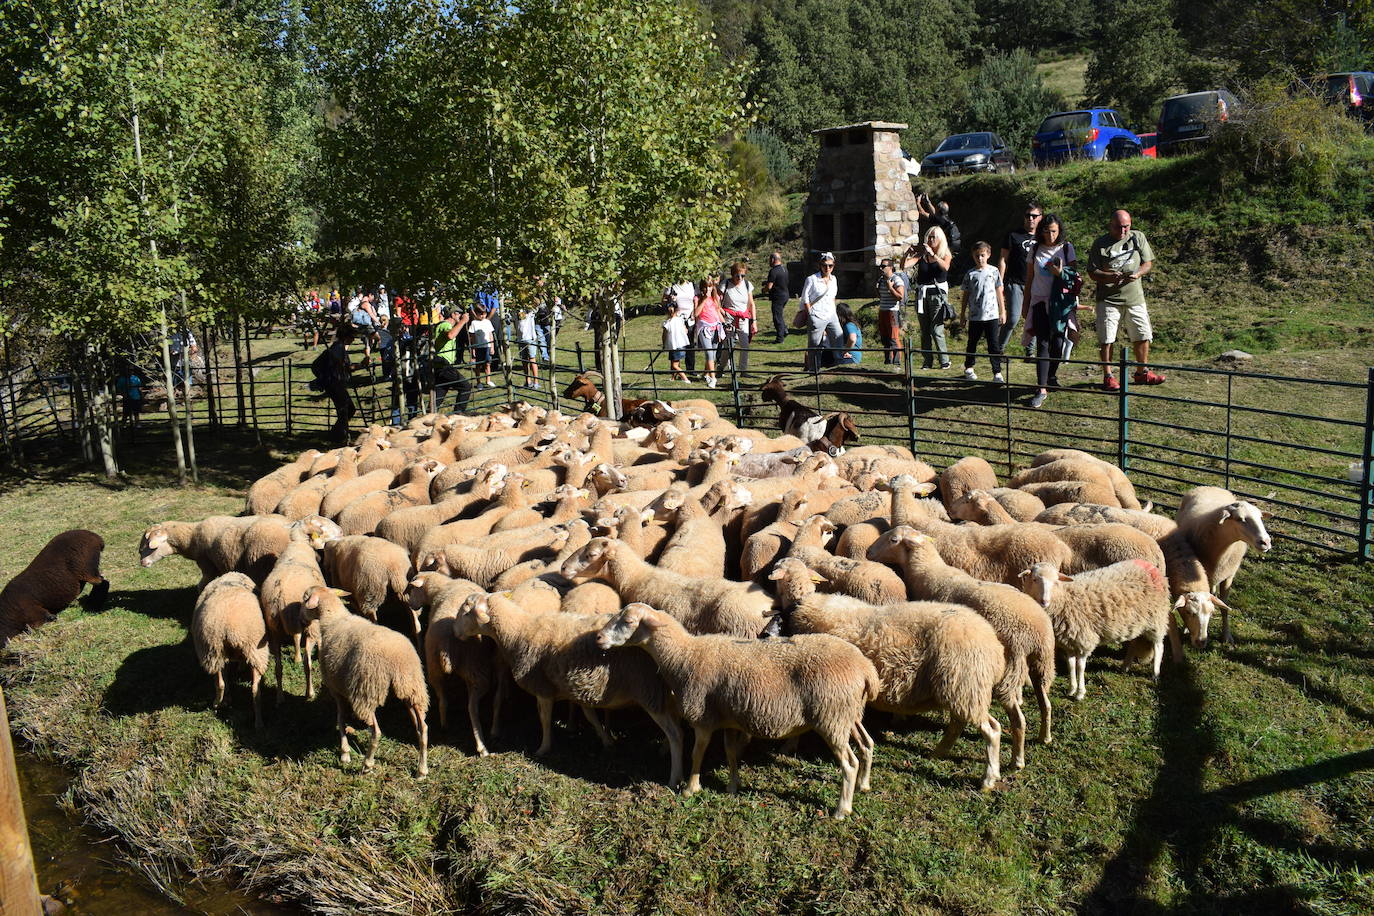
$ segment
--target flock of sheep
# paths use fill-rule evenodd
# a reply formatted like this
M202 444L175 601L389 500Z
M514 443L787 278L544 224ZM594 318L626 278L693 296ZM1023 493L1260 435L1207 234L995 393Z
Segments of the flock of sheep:
M814 730L828 743L843 774L835 818L851 813L853 791L868 789L874 744L863 724L865 710L948 713L948 728L932 753L945 755L969 724L986 742L985 790L1000 778L1002 729L992 702L1006 713L1015 768L1026 763L1023 686L1034 686L1041 744L1050 744L1055 653L1066 658L1071 699L1085 697L1087 660L1101 643L1124 644L1126 664L1145 657L1158 679L1166 640L1181 664L1183 628L1194 646L1204 645L1214 607L1231 639L1225 596L1248 548L1270 549L1262 511L1217 487L1190 490L1173 521L1142 507L1121 470L1081 451L1047 450L1002 487L988 462L968 456L939 473L900 446L861 446L832 456L795 438L737 429L704 400L657 405L652 418L639 425L586 415L571 418L522 403L484 418L429 415L400 428L371 427L351 447L306 453L251 485L244 516L153 524L141 539L143 566L175 553L196 561L203 575L191 626L195 650L223 702L225 663L244 660L251 671L256 721L262 726L260 683L274 659L280 702L283 649L292 642L313 698L316 648L324 686L336 701L342 762L350 761L350 718L373 732L363 767L371 767L379 736L376 711L392 694L407 705L419 740L419 775L427 773L427 707L434 696L442 728L461 682L477 754L487 755L480 707L490 695L492 734L510 681L535 697L542 727L541 755L551 748L554 703L577 704L603 743L611 740L598 711L639 706L668 739L673 788L684 782L684 721L696 738L684 792L699 791L702 757L715 731L723 729L732 792L738 785L738 754L750 737L786 739ZM405 633L376 621L400 609Z

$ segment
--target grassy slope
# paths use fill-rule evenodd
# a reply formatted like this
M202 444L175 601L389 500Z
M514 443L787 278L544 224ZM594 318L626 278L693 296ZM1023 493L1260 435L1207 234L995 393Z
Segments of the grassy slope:
M1069 105L1075 105L1085 97L1086 71L1091 57L1086 54L1078 54L1065 57L1059 57L1037 63L1036 68L1044 83L1046 89L1064 98Z
M435 912L446 907L501 912L1116 912L1136 904L1140 911L1358 913L1374 909L1368 808L1374 786L1366 733L1374 718L1369 568L1312 557L1287 545L1246 567L1236 591L1238 647L1191 654L1188 666L1168 667L1158 693L1139 672L1121 675L1107 652L1091 666L1088 702L1058 705L1056 747L1030 746L1030 766L990 797L975 793L977 743L962 741L952 762L925 758L937 735L931 719L895 724L874 716L879 749L872 796L858 799L855 820L836 826L819 815L834 801L836 769L809 742L795 758L756 744L745 759L745 793L726 797L718 742L703 796L680 800L660 786L667 763L648 746L655 730L635 715L615 716L621 747L605 753L585 728L562 722L551 759L534 762L533 705L521 702L492 759L476 761L461 730L436 740L429 781L413 780L413 740L399 710L388 709L377 774L338 767L330 701L303 702L300 671L288 665L288 700L255 735L241 683L227 715L209 711L210 680L198 670L184 634L197 574L175 558L143 571L133 558L139 530L152 520L236 511L241 486L265 465L248 445L201 437L202 463L217 470L211 488L181 491L158 486L159 468L141 469L138 487L109 488L64 467L35 484L11 480L0 508L0 568L18 570L53 532L81 524L105 535L112 608L95 617L73 607L57 623L13 644L15 664L1 669L17 733L78 769L75 793L96 824L123 837L155 880L173 888L183 875L213 870L325 911ZM1305 205L1229 192L1192 211L1173 205L1183 192L1207 190L1191 159L948 183L957 215L996 206L986 225L1004 225L1030 194L1068 214L1071 237L1123 199L1162 255L1151 293L1165 359L1204 359L1242 340L1263 370L1357 379L1374 352L1367 328L1369 217L1304 212ZM924 413L924 446L963 452L959 421L999 412L977 386L923 379L920 394L956 402ZM891 405L892 381L826 380L824 403L847 404ZM1263 403L1303 407L1306 394L1276 385L1253 392ZM1167 390L1188 397L1215 396L1213 382L1177 376ZM1087 422L1040 413L1048 438L1093 428ZM1057 395L1055 402L1090 410L1105 402L1085 391ZM656 341L652 318L629 322L630 343ZM1327 441L1321 428L1283 422L1282 436ZM756 353L763 372L796 365L797 356ZM1186 406L1157 403L1162 418L1190 416ZM969 217L966 240L988 233ZM1359 411L1354 399L1322 408Z

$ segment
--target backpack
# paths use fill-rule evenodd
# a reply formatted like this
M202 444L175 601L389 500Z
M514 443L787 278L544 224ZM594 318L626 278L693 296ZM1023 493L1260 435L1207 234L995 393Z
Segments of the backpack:
M313 377L308 383L309 389L313 391L322 391L336 380L337 372L327 347L319 353L311 363L310 368Z
M948 220L948 226L947 239L951 253L958 253L962 248L962 242L960 230L957 225L952 220Z

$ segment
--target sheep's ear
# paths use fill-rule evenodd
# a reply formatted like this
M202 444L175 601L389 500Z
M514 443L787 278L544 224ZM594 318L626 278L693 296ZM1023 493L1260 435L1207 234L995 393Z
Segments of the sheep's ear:
M1186 595L1180 595L1176 600L1172 606L1176 609L1180 609L1184 607L1187 603L1186 599Z
M1148 513L1153 511L1154 505L1152 501L1147 501L1142 508L1142 512L1143 511Z
M1032 570L1028 568L1024 569L1017 574L1018 579L1024 580L1032 576Z
M655 517L653 510L646 509L640 512L640 518L642 523L647 524L653 521Z
M336 588L330 588L329 591L336 596L341 598L350 597L352 593L348 591Z
M302 606L306 609L313 609L319 607L319 594L314 587L308 589L302 599Z
M774 581L783 580L786 576L786 570L780 565L776 565L768 575L768 579Z
M1221 524L1225 523L1232 515L1231 509L1229 507L1221 510L1218 519L1218 523Z
M917 495L922 497L930 495L938 490L938 484L932 482L918 483L914 489Z
M1060 572L1058 576L1058 581L1063 582L1072 582L1074 581L1073 577L1066 575Z
M412 588L425 588L425 576L416 576L409 583Z
M1215 595L1210 595L1211 600L1218 606L1229 611L1231 608L1221 599Z

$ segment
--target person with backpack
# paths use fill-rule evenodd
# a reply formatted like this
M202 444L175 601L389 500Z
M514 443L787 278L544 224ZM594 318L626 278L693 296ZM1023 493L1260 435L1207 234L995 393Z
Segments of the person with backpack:
M880 264L881 273L877 282L879 306L878 325L879 335L883 344L885 365L900 365L903 353L903 317L902 310L906 301L906 294L910 284L909 275L903 270L897 270L891 258L883 258Z
M347 388L351 371L347 348L354 339L354 329L350 324L340 323L331 344L317 356L310 366L316 381L311 385L327 395L335 407L336 419L329 432L329 440L342 445L347 444L348 424L357 411Z
M934 205L926 194L922 193L917 197L917 205L923 221L923 234L928 233L930 226L939 227L944 234L951 254L958 254L962 249L961 233L949 215L949 204L944 199Z

